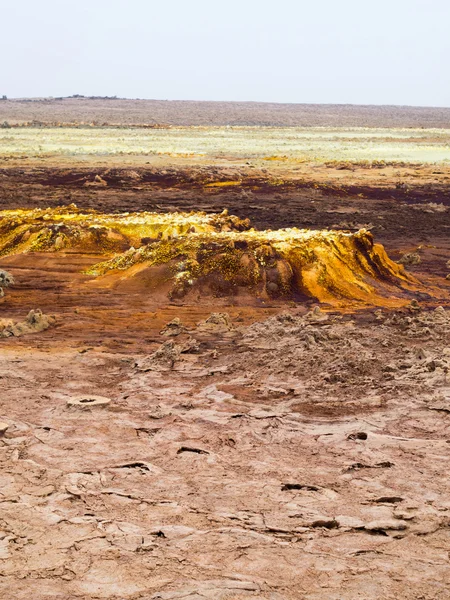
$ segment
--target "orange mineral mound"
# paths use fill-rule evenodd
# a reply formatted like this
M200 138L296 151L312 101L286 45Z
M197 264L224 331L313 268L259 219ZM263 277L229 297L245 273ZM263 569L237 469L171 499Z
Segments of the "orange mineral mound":
M192 234L182 238L157 242L124 253L91 268L88 272L100 278L101 285L137 287L144 287L153 292L165 290L171 299L189 298L193 300L202 296L251 296L264 299L285 299L298 300L314 298L321 302L342 306L357 303L385 306L402 304L423 286L388 257L382 245L374 243L372 235L364 229L354 233L343 231L315 231L295 229L271 231L217 232Z
M73 205L51 209L17 210L0 211L0 256L30 252L43 252L73 250L104 253L121 252L133 246L138 247L151 241L160 240L181 236L195 232L201 233L248 229L250 222L230 215L225 211L220 214L208 214L201 212L160 214L147 212L133 213L104 214L93 211L82 211Z

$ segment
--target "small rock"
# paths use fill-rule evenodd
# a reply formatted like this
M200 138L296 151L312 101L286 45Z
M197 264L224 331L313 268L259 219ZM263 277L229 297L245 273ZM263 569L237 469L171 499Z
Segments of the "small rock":
M341 515L334 517L337 523L339 528L360 529L364 528L364 522L358 518L345 515Z
M179 318L176 318L171 321L160 331L160 335L166 336L168 337L177 336L188 331L183 325Z
M319 518L315 520L310 524L314 528L319 528L332 529L337 528L339 527L338 523L335 518L323 517L319 517Z
M102 396L90 395L84 395L71 398L66 402L68 406L83 408L90 408L95 407L106 406L112 403L110 399Z
M408 509L404 510L405 509L396 509L393 515L395 519L403 520L405 521L412 520L416 517L415 513L408 512Z
M365 432L357 432L349 435L347 437L348 440L367 440L368 436L369 435Z
M416 299L413 299L409 305L408 308L410 312L419 312L422 310L421 307Z
M233 328L230 317L228 313L213 313L204 321L202 321L197 324L197 330L201 332L222 333L228 332Z
M25 320L26 321L16 322L0 320L0 337L18 337L32 333L37 333L45 330L55 323L55 317L43 314L40 308L29 312Z
M419 254L414 252L410 252L412 253L408 253L404 254L398 262L403 265L416 265L421 263L421 258Z
M396 504L404 501L402 500L405 500L401 497L395 496L385 496L374 499L373 502L382 504L383 503L392 504Z
M0 271L0 285L2 288L9 287L9 286L14 284L14 278L7 271L1 270Z
M377 520L367 523L363 528L369 531L378 531L395 530L399 531L407 529L407 525L404 521L398 520L393 520L387 519L385 520Z
M201 394L208 399L217 402L223 402L228 400L232 400L234 397L233 395L218 389L215 384L213 384L203 389Z

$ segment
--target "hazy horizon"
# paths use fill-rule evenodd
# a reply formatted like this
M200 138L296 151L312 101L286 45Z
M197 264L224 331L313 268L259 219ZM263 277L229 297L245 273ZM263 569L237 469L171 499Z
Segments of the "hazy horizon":
M0 94L12 99L44 97L65 97L77 94L88 96L117 96L121 98L176 101L255 102L282 104L307 104L450 108L450 82L443 71L450 54L450 38L447 33L447 24L450 20L450 4L440 0L379 1L375 7L353 0L322 0L313 4L293 0L241 2L234 0L212 6L205 0L193 0L188 3L177 0L160 4L143 0L67 0L63 3L56 0L22 1L2 7L4 27L0 41L1 69Z

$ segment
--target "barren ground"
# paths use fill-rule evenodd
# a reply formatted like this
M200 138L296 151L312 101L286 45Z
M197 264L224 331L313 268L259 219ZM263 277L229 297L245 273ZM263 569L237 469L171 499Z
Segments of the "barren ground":
M206 126L229 125L273 126L291 127L296 126L353 127L357 126L374 127L449 127L450 108L338 105L291 104L247 102L213 102L72 98L35 98L25 99L0 100L0 120L12 123L29 123L35 121L42 123L93 123L101 126L105 124L132 125L167 125Z
M1 208L52 206L70 203L107 212L133 210L223 210L251 219L256 227L369 228L395 260L406 252L418 252L422 262L408 268L426 284L440 287L440 298L418 297L422 310L407 306L395 311L349 306L347 311L314 310L315 303L262 303L242 307L233 299L208 299L194 306L161 300L141 291L123 293L91 286L80 271L102 257L72 253L22 255L0 258L0 267L13 274L17 282L0 301L1 316L21 321L35 307L56 316L56 324L39 334L0 340L0 419L9 426L0 441L0 597L7 599L123 599L412 600L447 600L450 592L450 488L447 474L450 449L450 339L449 266L449 167L444 165L389 165L379 169L346 164L271 162L158 156L26 158L2 158L0 165ZM69 406L69 400L91 394L110 398L108 406ZM199 350L174 356L171 352L192 337ZM163 329L177 317L186 328ZM98 174L108 185L90 185ZM213 312L230 315L205 322ZM240 181L236 186L216 186L223 181Z

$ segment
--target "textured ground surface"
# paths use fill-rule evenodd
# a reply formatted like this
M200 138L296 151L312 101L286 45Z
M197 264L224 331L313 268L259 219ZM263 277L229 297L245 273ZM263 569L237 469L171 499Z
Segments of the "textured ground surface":
M174 308L142 318L140 332L128 328L120 333L120 349L98 323L91 324L100 339L66 343L70 328L61 322L50 339L48 332L4 343L1 361L2 417L9 427L1 442L1 593L4 598L43 598L155 598L380 599L447 599L449 590L450 510L448 481L450 390L448 383L450 312L368 312L351 317L293 309L248 326L255 315L236 312L229 318L201 319L201 312ZM92 393L112 399L107 407L67 406L71 399ZM159 320L186 314L186 329L177 323L158 334Z
M95 254L45 253L1 257L0 266L16 279L0 300L0 319L34 327L35 333L0 338L0 433L0 475L0 598L7 600L96 600L178 600L447 600L450 593L450 501L448 471L450 447L450 315L449 168L442 165L389 165L379 169L359 165L151 157L31 159L0 159L0 202L2 208L55 206L72 202L103 211L198 209L250 217L257 227L369 228L395 260L408 252L419 256L406 267L424 282L441 288L438 301L418 295L419 304L393 311L368 308L338 313L314 310L314 302L302 304L266 302L242 307L227 299L186 305L136 290L121 291L91 286L80 272L104 258ZM83 401L94 395L108 398L111 403L94 407ZM234 186L215 185L225 181L240 181ZM24 331L13 324L9 331Z

